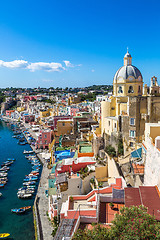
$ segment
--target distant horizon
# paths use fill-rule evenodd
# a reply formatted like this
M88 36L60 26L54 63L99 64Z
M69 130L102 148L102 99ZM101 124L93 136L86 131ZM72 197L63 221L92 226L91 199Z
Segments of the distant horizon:
M151 77L155 75L160 83L159 75L160 57L160 47L159 43L160 31L160 17L159 12L160 2L156 0L150 1L141 1L135 0L134 4L126 0L121 1L115 0L114 2L103 0L99 2L86 0L78 1L68 0L67 2L63 0L61 1L49 0L45 1L39 0L34 2L30 0L26 2L16 0L13 2L4 1L1 3L0 26L0 31L1 35L0 42L0 88L19 86L23 88L33 88L37 86L49 88L50 87L82 87L88 85L95 85L112 84L115 72L123 65L123 59L128 47L132 56L133 64L141 71L144 82L149 85Z
M39 87L41 86L35 87L14 87L10 86L12 87L8 87L0 88L1 89L8 89L6 88L13 89L11 88L16 89L39 89L37 88L44 89L42 88L46 89L45 88L47 89L52 88L56 89L57 88L62 88L64 91L65 89L66 88L70 89L70 88L74 89L79 88L87 88L95 86L113 86L113 84L95 84L91 85L82 87L64 87L65 88L60 87L52 87L54 86L46 87Z

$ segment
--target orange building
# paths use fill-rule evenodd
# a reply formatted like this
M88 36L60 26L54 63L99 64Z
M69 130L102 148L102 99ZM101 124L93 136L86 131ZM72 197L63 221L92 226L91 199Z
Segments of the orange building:
M72 133L73 131L73 120L71 119L66 119L64 120L58 120L57 123L57 134L58 136L66 134L68 135Z

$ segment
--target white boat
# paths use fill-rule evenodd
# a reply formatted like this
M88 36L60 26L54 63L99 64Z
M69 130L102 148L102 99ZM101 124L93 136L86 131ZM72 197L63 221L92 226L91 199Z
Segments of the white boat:
M8 173L0 173L0 177L4 177L8 175Z
M2 194L0 191L0 196L1 198Z
M35 152L33 150L27 151L26 149L25 151L24 149L23 154L29 154Z
M28 198L32 197L32 194L18 194L18 198Z

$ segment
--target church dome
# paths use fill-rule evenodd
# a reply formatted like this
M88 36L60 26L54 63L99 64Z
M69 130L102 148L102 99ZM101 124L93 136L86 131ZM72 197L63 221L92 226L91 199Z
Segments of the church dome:
M129 57L130 59L131 57L131 55L128 51L127 49L127 52L124 57L125 58Z
M129 76L131 76L135 78L136 79L138 79L140 76L142 80L142 75L138 68L134 67L136 66L130 65L125 65L123 66L120 68L119 68L114 77L114 80L118 80L118 78L123 78L124 80L128 79Z

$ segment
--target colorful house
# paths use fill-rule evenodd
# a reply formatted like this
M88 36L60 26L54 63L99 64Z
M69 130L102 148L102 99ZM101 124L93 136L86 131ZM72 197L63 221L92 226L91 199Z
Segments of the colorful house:
M73 119L60 119L62 120L58 120L57 123L57 134L58 136L66 134L71 134L73 131Z
M56 170L58 174L60 173L69 172L69 173L73 172L75 173L81 170L82 169L86 168L87 166L94 169L92 170L95 170L95 167L96 161L94 157L81 157L77 158L68 158L63 160L61 166L59 163Z
M52 132L49 130L41 130L40 133L39 137L38 135L38 140L36 142L36 146L35 144L36 149L48 149L49 147L49 145L52 141Z
M124 195L123 182L122 178L118 178L114 184L112 184L108 187L103 188L99 189L95 189L86 195L79 195L69 196L67 201L62 203L62 205L60 213L60 217L61 221L55 237L57 236L70 237L70 239L80 226L82 224L83 226L88 224L95 223L110 224L114 217L116 213L119 213L120 208L124 206ZM50 208L51 212L50 212L52 216L57 214L57 209L53 208ZM114 206L110 208L109 203L113 202Z

